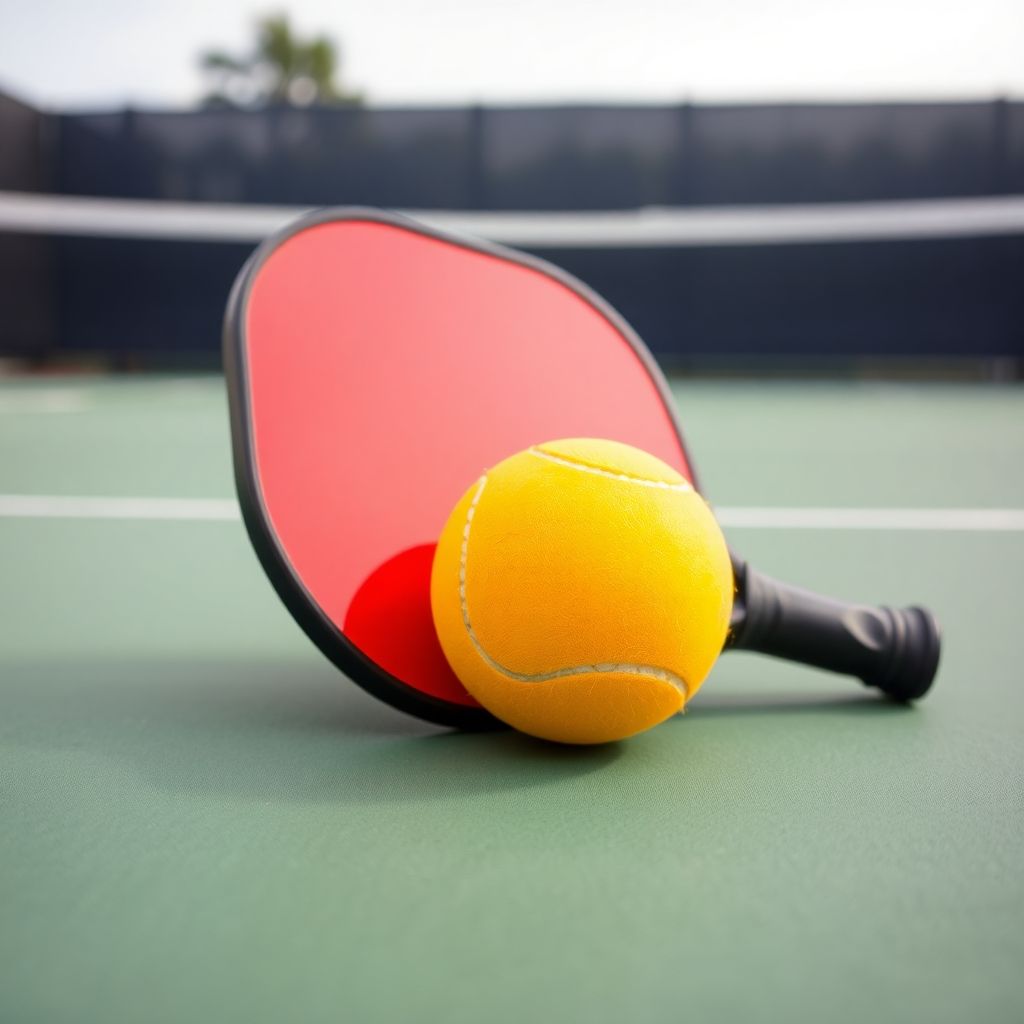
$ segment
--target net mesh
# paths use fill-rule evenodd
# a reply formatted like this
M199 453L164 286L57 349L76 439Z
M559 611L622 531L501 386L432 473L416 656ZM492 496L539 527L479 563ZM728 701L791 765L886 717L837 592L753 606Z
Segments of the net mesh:
M1019 286L1019 267L1024 264L1024 195L956 199L758 206L665 208L586 212L410 210L408 214L439 230L474 236L536 252L577 275L620 310L661 359L670 363L702 358L953 357L1021 359L1024 292ZM173 353L216 358L224 303L235 275L255 245L305 212L307 207L107 199L0 192L0 293L6 314L0 322L0 354L44 354L48 352Z

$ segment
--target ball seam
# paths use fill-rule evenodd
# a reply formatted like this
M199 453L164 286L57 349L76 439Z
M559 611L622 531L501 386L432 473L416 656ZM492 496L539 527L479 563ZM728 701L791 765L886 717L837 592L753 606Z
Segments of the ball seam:
M529 454L577 471L588 473L623 482L670 491L681 492L688 492L693 490L692 485L685 481L674 483L636 475L623 473L607 469L582 461L550 453L534 447L529 449Z
M516 681L529 682L543 682L555 679L594 673L599 674L619 673L651 677L672 685L682 693L685 699L689 699L689 688L685 680L677 674L656 666L634 663L600 663L570 667L543 673L530 674L517 672L501 664L488 653L473 629L469 612L467 594L467 575L468 547L472 523L487 481L487 474L481 477L467 511L462 533L459 568L459 595L461 612L464 628L475 650L485 663L494 670Z

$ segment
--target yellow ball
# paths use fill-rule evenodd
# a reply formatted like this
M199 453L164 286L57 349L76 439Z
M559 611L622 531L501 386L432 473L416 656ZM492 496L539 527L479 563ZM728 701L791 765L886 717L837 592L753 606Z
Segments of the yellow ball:
M623 738L652 727L681 709L707 676L725 642L735 587L726 542L706 503L678 472L653 456L627 445L604 440L568 439L538 445L502 461L473 484L457 504L442 533L432 566L431 601L435 625L446 658L467 690L494 715L527 734L568 743L599 743Z

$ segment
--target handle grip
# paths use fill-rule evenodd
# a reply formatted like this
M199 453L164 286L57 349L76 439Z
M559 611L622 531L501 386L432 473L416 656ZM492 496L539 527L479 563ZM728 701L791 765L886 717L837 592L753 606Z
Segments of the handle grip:
M861 678L866 685L876 687L897 701L911 701L924 696L936 675L940 652L940 628L932 612L920 607L897 609L843 603L766 577L739 559L733 559L737 590L727 648L750 650Z

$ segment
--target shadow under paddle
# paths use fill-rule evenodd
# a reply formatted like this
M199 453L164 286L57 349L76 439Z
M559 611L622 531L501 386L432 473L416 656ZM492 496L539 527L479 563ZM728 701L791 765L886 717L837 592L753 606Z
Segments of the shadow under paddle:
M547 743L512 732L457 733L410 718L365 694L329 665L303 661L278 663L188 660L153 662L141 660L95 660L81 666L70 662L37 662L5 666L5 722L0 732L4 742L47 749L81 749L126 761L152 786L165 790L305 802L397 803L442 800L457 793L494 792L548 786L601 769L620 756L621 746L569 747Z

